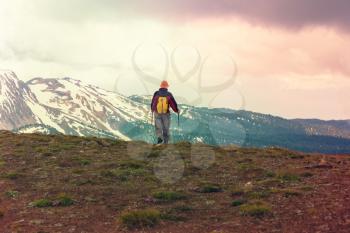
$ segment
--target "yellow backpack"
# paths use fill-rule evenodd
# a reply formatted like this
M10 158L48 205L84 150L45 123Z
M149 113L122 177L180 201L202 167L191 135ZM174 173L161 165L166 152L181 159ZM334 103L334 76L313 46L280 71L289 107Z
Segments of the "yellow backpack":
M161 114L163 113L167 113L168 111L169 106L168 102L168 98L167 97L163 97L161 96L159 97L158 98L157 109L157 113Z

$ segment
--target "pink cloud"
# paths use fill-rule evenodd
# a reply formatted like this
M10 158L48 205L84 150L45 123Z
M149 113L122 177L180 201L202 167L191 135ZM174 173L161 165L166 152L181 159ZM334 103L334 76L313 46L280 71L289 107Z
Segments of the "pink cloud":
M194 21L189 23L186 37L191 39L200 48L206 48L209 52L223 51L232 55L238 64L238 83L247 101L246 109L289 117L321 117L327 119L337 118L342 119L350 117L349 113L344 111L347 101L350 97L350 72L349 67L350 55L349 34L329 27L308 27L297 31L287 30L277 27L264 27L250 24L238 18L230 18L230 20L214 19L206 19ZM232 99L236 98L232 93Z

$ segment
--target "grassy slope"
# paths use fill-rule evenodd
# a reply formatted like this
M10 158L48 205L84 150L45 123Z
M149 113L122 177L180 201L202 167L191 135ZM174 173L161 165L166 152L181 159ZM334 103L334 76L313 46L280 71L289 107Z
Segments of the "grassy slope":
M350 227L350 156L327 156L326 161L333 167L329 168L307 168L318 163L325 156L303 154L280 149L256 149L216 148L203 145L191 145L187 143L179 143L168 149L170 153L177 151L179 157L175 167L169 162L167 171L181 174L181 165L185 165L182 178L174 184L163 183L155 176L154 171L165 171L157 169L164 156L164 146L156 147L139 142L125 142L102 139L61 136L47 136L31 134L15 135L8 132L0 132L0 232L160 232L346 232ZM215 162L208 168L197 168L194 158L208 155L210 151L215 153Z

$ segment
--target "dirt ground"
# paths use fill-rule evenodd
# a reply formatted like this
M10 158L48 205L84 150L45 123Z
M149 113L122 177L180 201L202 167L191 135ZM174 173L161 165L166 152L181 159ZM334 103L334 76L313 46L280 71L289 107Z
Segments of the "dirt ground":
M305 154L277 148L255 149L229 147L225 148L213 147L199 144L193 145L184 142L173 145L170 150L176 149L179 157L177 164L183 165L183 169L169 166L170 172L180 172L181 176L176 182L170 184L162 181L157 175L156 166L165 154L166 146L156 147L139 142L123 142L104 139L61 136L49 136L33 134L17 135L2 130L0 134L0 233L21 232L25 233L44 232L94 232L103 233L126 232L196 232L200 233L211 232L221 233L242 232L281 232L285 233L320 232L350 233L350 156L340 155ZM160 213L153 225L127 224L121 216L134 211L154 209ZM194 166L193 157L207 159L208 152L215 155L215 161L208 160L209 166L202 167ZM179 197L163 197L159 194L182 193Z

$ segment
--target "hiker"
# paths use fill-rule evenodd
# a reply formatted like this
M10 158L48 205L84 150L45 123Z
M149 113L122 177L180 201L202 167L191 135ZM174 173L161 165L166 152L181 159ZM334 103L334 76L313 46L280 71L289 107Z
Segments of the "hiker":
M172 94L168 90L169 85L167 81L162 81L160 85L160 89L154 93L151 104L151 110L155 117L155 128L157 139L157 144L162 144L160 143L168 144L170 135L169 134L170 124L171 118L169 109L169 105L173 110L173 111L179 114L179 110L176 102Z

